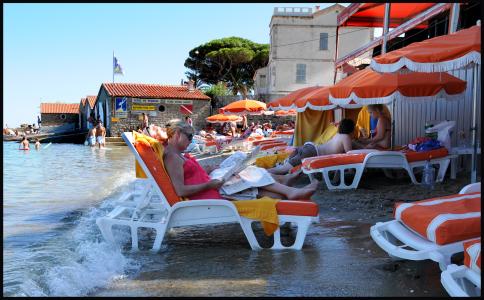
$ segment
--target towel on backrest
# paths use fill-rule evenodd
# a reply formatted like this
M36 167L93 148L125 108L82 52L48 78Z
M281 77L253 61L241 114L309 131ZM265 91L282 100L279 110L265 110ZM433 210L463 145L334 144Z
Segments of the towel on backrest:
M257 158L255 162L255 165L262 168L270 168L274 167L277 163L283 162L292 152L293 151L282 151L278 153Z
M323 144L327 142L334 136L335 136L338 131L338 127L333 124L329 124L328 126L321 135L321 136L317 138L314 142L314 144Z
M276 205L279 200L274 199L269 197L262 197L262 198L253 200L249 200L235 201L232 202L236 207L240 215L250 219L259 220L261 223L265 233L268 236L272 235L279 227L278 213L277 212Z
M150 144L150 145L156 153L164 169L163 158L163 147L159 141L158 140L148 136L141 134L137 132L133 131L133 136L135 141L138 142L142 142ZM135 161L136 177L139 178L147 178L146 174L143 171L141 167L137 161Z

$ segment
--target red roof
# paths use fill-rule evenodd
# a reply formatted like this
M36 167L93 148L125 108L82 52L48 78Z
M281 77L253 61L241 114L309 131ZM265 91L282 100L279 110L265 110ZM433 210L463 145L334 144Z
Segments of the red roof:
M347 7L338 15L337 20L338 26L375 27L383 27L383 23L385 10L385 3L354 3ZM390 8L390 14L389 27L392 28L397 27L406 21L407 21L436 4L437 3L391 3ZM423 22L423 23L414 28L427 28L427 22Z
M94 109L94 106L96 102L97 96L87 96L87 99L89 103L91 109Z
M110 96L126 96L131 97L154 98L184 99L199 100L210 100L210 98L197 89L189 91L187 86L175 86L151 84L116 83L103 83L103 86Z
M41 114L50 113L56 113L75 114L79 114L79 108L80 104L78 103L71 104L63 103L41 103L40 110Z

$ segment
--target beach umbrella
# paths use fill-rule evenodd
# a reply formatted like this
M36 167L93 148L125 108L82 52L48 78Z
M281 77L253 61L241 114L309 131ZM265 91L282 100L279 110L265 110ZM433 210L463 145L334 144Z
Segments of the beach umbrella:
M453 99L460 99L466 87L466 82L449 74L444 72L434 73L423 73L419 72L402 74L400 73L379 73L374 71L369 68L366 68L351 75L343 79L333 86L329 87L329 100L333 103L344 107L352 101L357 104L363 105L376 104L389 104L396 100L435 100L440 98Z
M227 115L261 115L267 108L265 103L255 100L245 99L243 100L239 100L231 103L225 106L220 109L220 113Z
M402 74L400 73L379 73L368 68L357 72L343 79L333 86L329 87L329 98L332 103L345 107L358 105L362 106L372 104L392 104L392 148L394 140L394 122L395 117L394 106L395 100L412 101L430 101L444 98L447 100L453 100L463 98L463 93L466 87L466 82L449 74L444 72L434 73L423 73L419 72Z
M242 117L235 115L231 115L217 114L206 118L206 121L210 123L217 123L222 124L228 122L240 122L242 121Z
M322 111L335 109L337 106L329 101L329 87L320 87L306 94L295 100L293 106L297 112L302 112L308 108L314 110Z
M279 110L274 113L275 116L296 116L297 114L296 110L292 109L288 110Z
M410 70L421 72L435 72L456 70L471 65L473 66L473 101L472 110L473 114L472 119L472 136L473 152L471 178L472 183L476 182L477 176L477 144L476 140L477 130L477 95L478 75L478 69L481 62L481 29L480 22L475 26L446 35L436 37L423 41L413 43L403 48L386 53L372 59L370 67L379 72L393 72L405 67Z
M307 94L315 90L321 88L318 86L312 86L310 87L302 88L292 92L285 96L280 98L278 98L272 101L267 104L267 107L273 110L285 110L294 109L293 105L294 101Z

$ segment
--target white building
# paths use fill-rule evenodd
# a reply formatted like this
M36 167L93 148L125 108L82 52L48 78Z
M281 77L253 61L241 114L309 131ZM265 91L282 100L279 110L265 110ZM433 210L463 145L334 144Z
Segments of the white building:
M254 76L254 91L258 99L269 101L301 88L318 85L323 86L332 85L334 80L334 67L336 43L336 32L337 16L345 7L339 4L335 4L324 9L302 7L291 8L283 7L276 7L270 22L270 50L268 66L257 70ZM338 58L369 42L373 39L373 28L351 27L347 28L341 27L339 31ZM363 63L369 63L372 52L371 50L349 63L355 65Z

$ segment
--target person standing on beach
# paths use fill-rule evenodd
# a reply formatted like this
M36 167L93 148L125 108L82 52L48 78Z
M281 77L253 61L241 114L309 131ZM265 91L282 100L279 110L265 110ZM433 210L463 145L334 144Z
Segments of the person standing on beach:
M41 126L41 120L39 114L37 118L38 127L40 128Z
M88 145L92 147L91 148L95 147L96 141L96 128L90 128L88 132L88 138L87 136Z
M185 118L185 122L191 126L193 126L193 122L191 118L189 117L191 116L186 116Z
M35 148L36 150L40 150L41 145L39 139L36 139Z
M149 121L148 116L144 113L142 113L142 117L141 128L143 130L148 130L149 125Z
M29 142L26 136L23 136L22 140L20 144L19 149L24 150L29 150L30 148Z
M99 122L97 125L95 133L96 138L96 142L99 146L99 150L100 149L105 147L105 139L106 131L102 124L102 121L99 121Z

